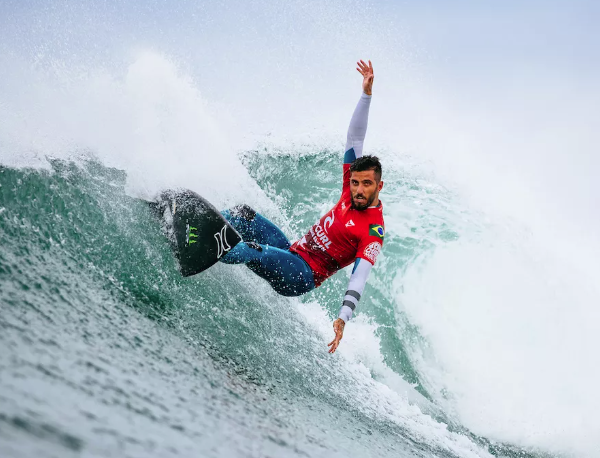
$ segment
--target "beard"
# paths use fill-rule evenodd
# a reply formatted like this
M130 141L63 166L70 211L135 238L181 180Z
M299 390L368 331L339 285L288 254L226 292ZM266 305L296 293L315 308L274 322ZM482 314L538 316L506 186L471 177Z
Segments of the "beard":
M352 203L351 207L354 209L361 211L365 210L372 205L373 202L376 196L375 193L367 199L364 195L358 194L356 196L352 196ZM366 200L358 202L355 199L359 197L366 198Z

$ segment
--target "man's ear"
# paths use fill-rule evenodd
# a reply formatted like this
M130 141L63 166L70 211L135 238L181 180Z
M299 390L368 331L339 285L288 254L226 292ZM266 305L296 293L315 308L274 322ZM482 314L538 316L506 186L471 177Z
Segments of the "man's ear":
M378 191L381 191L382 187L383 187L384 183L383 181L380 181L378 185Z

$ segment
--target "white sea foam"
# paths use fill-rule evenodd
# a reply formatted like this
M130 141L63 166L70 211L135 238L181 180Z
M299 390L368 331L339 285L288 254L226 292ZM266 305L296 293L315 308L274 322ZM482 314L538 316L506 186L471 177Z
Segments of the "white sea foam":
M179 70L175 64L163 55L149 51L142 51L118 74L108 74L102 69L62 69L54 75L32 73L24 77L32 81L32 101L12 109L10 118L5 111L0 135L7 140L2 152L3 162L15 165L33 165L46 155L60 158L97 157L106 165L128 170L128 186L133 192L148 197L163 187L185 187L214 196L217 204L242 199L246 192L261 193L249 179L246 171L237 158L237 152L227 143L227 136L221 129L218 119L189 76ZM227 180L235 180L237 187L223 186Z
M508 240L497 233L492 238L477 242L461 241L437 249L418 260L396 284L399 311L406 313L413 324L417 325L429 347L416 349L413 354L425 383L437 400L475 432L494 439L589 457L597 456L599 427L597 413L600 408L600 396L595 388L600 382L600 370L593 364L600 341L595 325L600 319L600 310L593 306L600 298L600 292L575 265L569 265L540 249L531 238L513 233Z
M488 452L478 446L461 434L450 432L445 424L435 420L428 414L436 411L435 407L407 383L385 366L379 348L379 339L375 336L376 327L365 318L358 318L346 327L341 345L336 352L342 360L340 369L350 373L360 388L347 393L351 402L367 412L374 408L378 417L385 418L408 430L408 434L414 438L425 439L428 445L434 449L438 447L451 451L461 456L486 458L491 456ZM333 335L332 322L318 303L299 304L297 309L307 322L319 332L323 341L323 351L326 351L325 343L330 341Z

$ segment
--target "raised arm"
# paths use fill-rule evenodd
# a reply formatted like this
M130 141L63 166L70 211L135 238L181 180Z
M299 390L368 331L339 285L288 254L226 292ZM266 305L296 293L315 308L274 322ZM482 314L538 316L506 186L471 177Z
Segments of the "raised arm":
M363 146L367 130L369 109L371 101L372 88L374 77L372 63L367 64L362 60L357 63L357 69L363 77L363 92L351 119L348 132L344 160L345 164L351 163L356 159L362 156Z

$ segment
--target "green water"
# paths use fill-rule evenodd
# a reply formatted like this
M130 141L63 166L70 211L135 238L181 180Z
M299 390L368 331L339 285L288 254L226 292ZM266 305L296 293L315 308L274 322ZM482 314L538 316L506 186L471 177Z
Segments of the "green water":
M397 202L418 196L427 209L395 230L387 219L386 246L366 289L356 319L347 329L342 351L332 356L327 353L331 321L336 316L349 273L340 271L322 287L300 299L280 298L243 266L218 265L188 280L181 277L167 243L146 207L125 192L127 174L93 160L80 162L52 160L47 170L0 168L0 456L199 456L432 457L541 456L474 436L433 403L408 355L407 347L424 343L416 328L396 311L390 284L415 258L459 237L452 212L442 211L451 194L440 188L419 185L419 179L402 177L392 169L382 197L387 212L393 211ZM311 156L248 153L241 158L249 173L280 211L279 221L292 239L302 234L340 194L338 153L325 151ZM261 202L247 202L260 210ZM361 347L358 335L369 344Z

